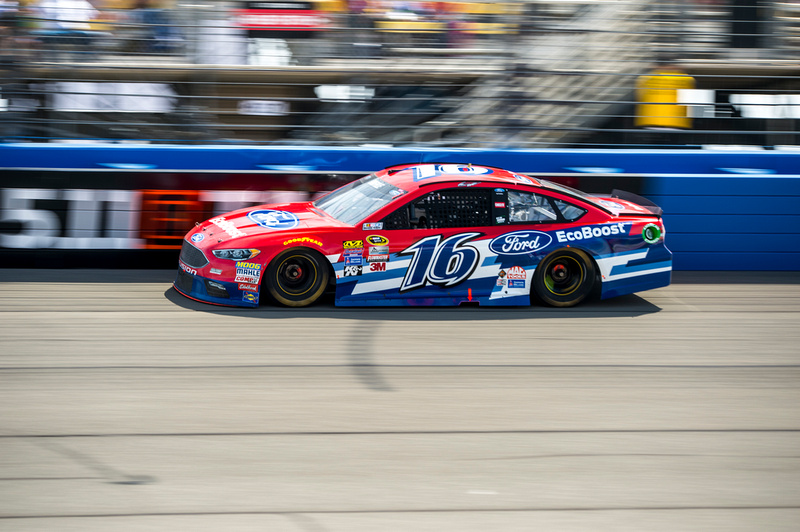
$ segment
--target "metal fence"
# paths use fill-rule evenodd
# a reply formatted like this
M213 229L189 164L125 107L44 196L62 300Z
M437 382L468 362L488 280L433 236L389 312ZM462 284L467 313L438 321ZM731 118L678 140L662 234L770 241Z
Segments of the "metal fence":
M0 137L7 141L60 141L308 144L538 148L573 147L748 145L759 148L796 147L800 100L800 3L747 0L633 0L478 2L467 1L407 2L384 0L281 0L260 2L40 0L0 3Z

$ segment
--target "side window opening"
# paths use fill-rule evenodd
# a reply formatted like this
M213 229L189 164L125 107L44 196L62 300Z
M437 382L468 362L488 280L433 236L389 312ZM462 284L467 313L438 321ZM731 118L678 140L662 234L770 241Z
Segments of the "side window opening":
M389 230L398 230L409 229L411 228L409 212L410 207L407 205L396 210L392 213L388 215L382 220L384 229Z
M524 222L529 223L554 223L558 221L559 217L558 213L548 198L535 193L513 190L508 190L508 198L509 222L514 223Z
M583 216L587 211L587 210L562 200L558 199L554 199L553 201L556 207L560 212L564 219L571 222L576 220Z
M492 225L492 209L489 189L474 188L464 189L448 189L432 192L413 202L398 209L383 219L384 229L434 229L487 226Z

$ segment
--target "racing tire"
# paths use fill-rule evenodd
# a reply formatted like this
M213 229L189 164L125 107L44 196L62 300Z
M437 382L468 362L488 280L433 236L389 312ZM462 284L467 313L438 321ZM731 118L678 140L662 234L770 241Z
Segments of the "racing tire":
M328 285L330 276L328 264L323 256L313 251L302 248L294 248L282 252L271 261L267 268L264 283L271 297L279 304L290 307L303 307L313 304L322 296Z
M596 279L595 264L584 251L573 249L562 249L554 252L544 258L536 268L533 281L533 288L536 295L542 302L555 307L571 307L583 301L592 291Z

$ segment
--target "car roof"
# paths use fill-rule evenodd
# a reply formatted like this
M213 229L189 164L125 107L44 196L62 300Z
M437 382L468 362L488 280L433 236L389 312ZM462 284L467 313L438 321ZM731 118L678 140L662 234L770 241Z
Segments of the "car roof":
M378 177L396 186L410 191L426 185L447 182L483 182L496 185L517 185L524 184L528 185L543 186L538 180L510 171L490 166L450 163L427 163L423 164L413 164L397 165L386 168L376 173Z

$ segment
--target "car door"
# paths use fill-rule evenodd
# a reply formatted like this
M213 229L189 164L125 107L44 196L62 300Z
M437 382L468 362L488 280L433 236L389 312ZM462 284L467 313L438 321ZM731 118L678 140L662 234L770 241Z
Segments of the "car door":
M367 275L358 281L362 286L356 289L356 293L363 292L370 285L381 290L383 297L395 300L406 300L411 304L455 304L491 292L491 280L472 277L479 269L482 256L480 238L484 237L493 224L494 209L491 188L475 186L450 186L429 191L397 208L379 222L382 230L374 236L386 239L385 246L367 250L367 261L373 256L377 262L368 262L370 269L378 267L377 275ZM381 265L381 258L388 258L388 262Z

